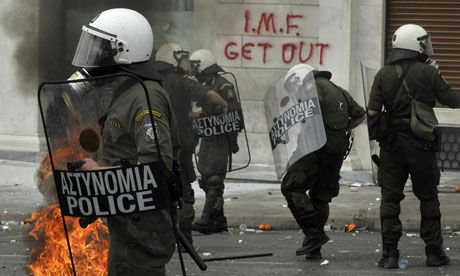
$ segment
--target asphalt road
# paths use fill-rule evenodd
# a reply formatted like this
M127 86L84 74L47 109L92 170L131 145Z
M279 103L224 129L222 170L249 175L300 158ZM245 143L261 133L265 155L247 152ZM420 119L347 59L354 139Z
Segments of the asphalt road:
M381 254L380 233L376 232L364 232L346 233L341 231L327 232L331 239L323 248L323 259L318 261L310 261L295 255L295 251L299 246L302 240L302 235L299 231L291 230L276 230L260 232L247 232L240 234L239 229L232 229L227 233L208 235L202 235L195 233L194 242L202 259L268 253L272 253L272 256L210 262L206 262L208 269L203 273L188 255L184 255L185 264L187 275L208 275L231 276L242 275L255 276L280 275L284 276L293 275L415 275L460 275L460 236L448 234L444 235L446 252L452 258L452 265L444 267L425 267L424 244L416 233L405 233L400 243L401 259L409 260L409 267L405 269L384 270L375 266ZM13 223L3 224L0 233L0 275L29 275L27 268L32 250L39 244L26 234L31 229L31 225L24 225ZM168 275L182 275L177 252L168 265ZM328 264L320 264L327 260Z
M203 259L221 257L266 253L273 253L273 256L210 262L206 262L208 269L204 272L199 269L188 255L184 257L187 275L252 276L269 276L314 275L426 275L460 275L460 237L453 235L444 235L447 254L451 257L452 265L444 267L429 267L425 266L424 244L417 234L405 233L400 242L401 258L409 261L408 269L384 269L376 267L381 255L380 232L369 232L347 233L341 231L329 232L330 240L322 249L323 259L315 261L306 260L301 256L296 256L295 251L300 245L303 235L298 231L289 230L239 234L239 230L233 229L228 234L202 235L194 236L195 245L199 247L198 252ZM168 265L169 275L182 275L177 253Z

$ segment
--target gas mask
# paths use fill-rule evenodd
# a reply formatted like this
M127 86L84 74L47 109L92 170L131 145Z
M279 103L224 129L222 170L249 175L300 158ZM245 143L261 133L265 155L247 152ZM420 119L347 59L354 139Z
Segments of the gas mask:
M174 51L173 54L174 58L177 62L177 67L182 69L183 70L187 73L192 73L192 66L189 58L190 56L188 51Z

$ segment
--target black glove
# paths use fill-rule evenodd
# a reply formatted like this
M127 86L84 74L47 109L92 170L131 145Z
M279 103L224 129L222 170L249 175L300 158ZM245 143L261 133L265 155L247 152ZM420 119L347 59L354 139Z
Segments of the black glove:
M230 150L233 154L237 153L239 150L237 135L239 135L235 132L233 132L228 135L230 136L227 136L229 140Z
M239 151L239 147L237 143L235 142L233 143L231 143L230 148L231 152L234 154L235 154Z

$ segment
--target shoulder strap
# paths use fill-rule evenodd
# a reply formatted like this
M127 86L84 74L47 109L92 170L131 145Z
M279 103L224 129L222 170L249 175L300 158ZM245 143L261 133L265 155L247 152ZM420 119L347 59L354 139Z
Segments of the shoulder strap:
M402 73L396 81L394 81L390 91L395 94L391 96L393 96L391 101L385 101L385 97L384 96L384 101L386 104L385 106L388 111L391 111L394 100L395 99L401 85L411 67L415 64L413 63L414 64L410 64L406 69L402 71ZM394 65L396 66L397 73L398 75L398 67L401 68L399 64Z

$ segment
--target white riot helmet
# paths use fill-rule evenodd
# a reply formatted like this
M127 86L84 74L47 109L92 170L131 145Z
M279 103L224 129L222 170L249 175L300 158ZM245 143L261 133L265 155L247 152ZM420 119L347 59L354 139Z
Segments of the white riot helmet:
M217 64L216 59L214 55L210 50L204 49L200 49L194 52L193 52L190 58L191 63L195 65L196 72L200 73L213 65Z
M284 87L288 93L296 93L299 87L303 85L304 80L307 76L307 75L311 73L313 79L313 74L314 68L311 66L307 64L302 63L300 64L294 65L294 66L290 68L284 78Z
M166 43L159 47L156 53L155 60L169 64L176 68L181 68L186 71L189 72L191 69L189 56L189 52L185 50L182 46L176 43Z
M392 39L392 46L394 50L395 48L402 49L411 50L421 54L425 54L428 56L433 56L433 50L431 41L430 36L421 26L413 24L407 24L398 28L395 32Z
M154 38L151 26L144 16L133 10L121 8L117 8L104 11L95 17L89 24L82 27L82 33L72 63L75 66L88 68L109 66L119 64L129 64L147 61L151 58Z

